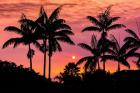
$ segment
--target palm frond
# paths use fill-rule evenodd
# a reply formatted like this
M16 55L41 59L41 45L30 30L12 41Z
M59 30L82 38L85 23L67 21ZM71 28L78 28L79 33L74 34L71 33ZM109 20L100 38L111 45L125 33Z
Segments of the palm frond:
M79 60L76 64L76 65L80 65L81 64L85 61L87 61L87 60L92 58L92 56L86 56L88 57L84 57Z
M92 53L93 49L88 45L84 43L80 43L77 45L86 50L87 50Z
M51 29L54 31L61 30L72 30L70 26L66 24L58 24L54 26L54 24Z
M112 25L106 29L107 31L120 28L127 27L125 25L121 24L116 24Z
M56 46L59 52L62 51L61 45L57 42L59 41L56 41Z
M75 44L70 38L71 37L66 36L68 37L64 36L66 37L61 37L55 38L59 41L61 41L72 45L76 45Z
M116 50L108 48L107 50L106 48L106 53L112 54L113 55L117 55Z
M90 68L89 68L91 63L91 59L87 60L87 61L84 66L84 68L86 72L90 72Z
M13 48L15 48L20 44L24 42L22 38L20 38L17 40L16 41L14 44Z
M140 53L128 53L125 55L124 56L126 59L130 57L140 57Z
M136 52L140 47L138 46L135 47L130 50L129 50L128 54L131 53L129 54Z
M41 5L39 16L35 21L37 23L41 25L48 24L49 23L48 18L48 16L46 12L45 11L44 7L42 6Z
M18 21L22 24L26 23L27 25L33 29L34 29L39 26L38 23L32 20L28 19L22 19Z
M132 36L132 37L137 39L138 41L139 38L136 33L132 30L130 29L129 29L124 30Z
M47 18L48 20L48 17L43 6L42 5L40 9L40 13L39 17L42 17L43 16Z
M63 19L59 19L55 20L53 23L52 21L52 25L55 25L53 26L60 24L65 24L65 20Z
M14 26L9 26L4 29L5 31L14 32L18 34L23 35L24 33L22 30Z
M110 18L108 22L108 26L109 26L114 22L120 19L120 17L114 17Z
M127 60L123 58L119 58L119 62L130 69L130 65L128 61Z
M61 30L57 32L63 33L69 35L74 35L74 33L70 30Z
M34 44L37 49L40 49L41 48L41 44L37 41L33 41L32 43Z
M54 21L58 18L60 10L61 10L62 6L59 7L54 10L49 18L49 19L52 23Z
M8 40L4 43L2 48L5 48L12 44L13 44L19 41L21 39L19 38L12 38Z
M123 40L126 42L128 42L133 43L137 41L138 40L132 37L127 37Z
M87 19L97 26L100 27L101 25L101 24L96 18L91 16L87 16Z
M118 41L113 34L112 36L111 34L111 38L114 43L115 46L112 47L116 50L117 53L120 49L120 46Z
M88 31L99 31L100 32L101 31L100 28L92 26L90 26L85 28L81 31L83 32Z

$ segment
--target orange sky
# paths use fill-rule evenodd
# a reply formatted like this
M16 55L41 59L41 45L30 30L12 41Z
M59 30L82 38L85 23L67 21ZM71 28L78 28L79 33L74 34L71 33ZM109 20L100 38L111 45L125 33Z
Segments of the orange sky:
M13 33L4 32L3 29L7 26L11 25L18 26L17 22L23 12L24 13L26 14L28 18L34 19L38 16L39 12L40 5L43 4L47 10L49 14L52 10L58 6L63 4L65 5L62 9L60 16L64 18L67 22L68 24L72 26L73 31L76 35L71 37L76 43L77 44L81 42L90 42L90 38L88 37L92 35L93 34L89 32L81 33L81 30L86 26L90 25L90 23L86 20L86 16L91 15L91 16L95 16L99 13L106 7L110 5L114 5L111 11L112 11L112 15L114 15L122 17L120 21L119 22L123 23L129 28L136 29L135 22L136 19L139 23L140 21L140 0L0 0L0 31L1 29L0 36L0 47L2 47L2 45L8 38L17 36ZM57 75L60 71L62 71L65 65L69 62L73 61L77 61L80 58L90 54L84 50L76 46L71 46L66 44L62 44L63 50L63 52L54 54L52 60L52 74L53 76ZM27 50L27 46L20 46L15 49L14 50L11 46L6 49L2 50L1 48L0 51L0 59L3 60L8 60L14 62L19 65L20 64L24 65L25 67L29 66L28 62L29 62L27 58L26 57ZM36 71L41 73L42 75L43 65L43 54L37 51L34 53L36 54L33 59L33 67ZM128 35L122 30L124 29L119 29L121 30L113 31L108 34L113 34L118 38L120 34L121 42L125 36ZM112 62L108 62L107 65L108 69L111 69L116 70L115 62L114 64L109 64ZM73 55L77 58L73 60L72 57ZM133 67L134 69L134 64Z

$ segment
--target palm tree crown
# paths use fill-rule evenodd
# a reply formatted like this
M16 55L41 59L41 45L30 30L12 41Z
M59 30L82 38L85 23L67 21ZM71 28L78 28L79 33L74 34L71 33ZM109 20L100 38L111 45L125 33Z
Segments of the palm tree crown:
M129 33L130 36L126 37L124 40L126 43L127 41L127 46L130 48L136 47L137 46L138 47L137 50L140 48L140 40L139 36L135 33L136 32L130 29L129 29L124 30L128 33ZM138 66L139 69L140 67L140 55L139 58L137 62L136 61L136 65Z
M130 68L129 62L126 60L130 57L135 57L139 56L139 53L136 53L136 49L137 51L138 47L136 47L132 49L128 49L127 43L123 44L123 46L120 46L118 41L117 40L114 36L112 36L112 40L114 43L114 47L111 49L112 53L111 55L105 55L103 56L103 60L108 60L106 59L114 60L118 62L118 71L120 71L120 64L122 64L127 67Z
M98 69L100 69L99 61L100 57L101 59L102 53L109 53L110 51L108 47L104 47L104 50L101 45L102 45L102 41L101 43L102 40L97 41L99 40L97 40L95 35L93 33L91 41L91 45L86 45L88 44L82 43L78 44L80 47L88 51L93 55L91 56L87 56L80 59L77 63L77 65L82 64L84 62L86 62L84 68L85 66L85 71L91 71L91 72L95 70L98 62ZM109 45L111 43L109 41L105 41L108 42Z
M31 57L32 52L31 54L31 50L32 50L30 46L31 43L35 45L36 47L40 47L40 45L34 38L33 32L34 33L32 28L31 28L26 24L28 23L24 23L20 22L21 23L20 28L13 26L9 26L4 29L5 31L14 32L20 35L22 37L12 38L8 40L3 44L3 48L5 48L12 44L15 45L13 47L15 48L16 47L20 44L29 45L29 48L28 57L30 57L30 66L32 70L32 62L31 58L33 55ZM25 15L23 13L21 20L26 19Z

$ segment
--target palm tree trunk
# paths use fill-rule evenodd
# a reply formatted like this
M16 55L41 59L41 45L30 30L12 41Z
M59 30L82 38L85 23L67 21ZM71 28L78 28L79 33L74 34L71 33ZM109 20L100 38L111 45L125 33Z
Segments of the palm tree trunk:
M106 70L105 65L106 67L104 59L103 61L103 70L105 71ZM103 55L104 57L104 52Z
M48 79L51 80L51 55L49 53L49 68Z
M98 60L98 69L100 69L100 64Z
M105 71L106 70L105 67L105 61L103 61L103 70Z
M32 59L30 55L30 70L32 70ZM29 52L31 56L31 47L29 43Z
M44 51L45 49L44 54L44 63L43 74L45 78L46 76L46 40L43 41L45 46L43 47L45 48Z
M49 59L49 63L48 72L49 70L48 75L48 79L51 80L51 60L52 52L52 48L51 44L50 39L48 40L49 44L49 55L48 53Z
M118 73L120 70L120 63L118 61Z
M105 47L105 43L106 33L107 32L103 31L101 39L102 37L103 39L103 45L102 45L104 49ZM105 72L105 61L103 59L103 69ZM103 52L103 57L104 55L104 50Z

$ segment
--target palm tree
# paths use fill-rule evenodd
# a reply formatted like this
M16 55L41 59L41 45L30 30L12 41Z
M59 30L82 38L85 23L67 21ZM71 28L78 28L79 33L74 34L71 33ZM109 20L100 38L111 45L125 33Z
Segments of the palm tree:
M40 45L34 38L33 32L34 34L33 29L34 28L30 28L27 24L28 23L24 23L20 22L20 28L13 26L9 26L4 29L5 31L14 32L22 37L12 38L8 40L3 44L3 48L5 48L12 44L14 44L13 48L14 47L15 48L20 44L28 45L29 50L27 56L30 60L30 68L32 71L32 58L34 54L33 48L32 50L31 47L31 43L35 45L36 47L40 47ZM26 19L26 17L23 13L21 20Z
M130 47L137 47L135 46L139 47L138 50L140 47L140 40L139 36L135 33L136 32L130 29L129 29L124 30L128 33L130 34L128 35L132 35L127 37L123 40L126 42L128 42L127 46L128 44L128 47L132 48ZM140 63L140 55L139 58L136 64L139 68L140 64L139 66Z
M138 48L139 47L135 47L130 49L129 47L128 49L128 43L127 42L121 46L120 47L119 43L116 38L112 35L112 40L114 43L114 47L110 50L112 50L112 54L110 55L105 55L103 56L103 60L105 60L105 61L109 59L109 60L113 60L118 62L118 71L120 71L120 64L121 64L129 68L130 68L129 62L126 60L130 57L138 57L140 54L138 53L136 53L136 51Z
M101 41L100 43L101 40L98 41L96 38L96 37L93 33L91 41L91 45L86 45L88 44L82 43L78 44L80 47L88 51L93 55L91 56L87 56L80 59L77 63L77 65L82 64L84 62L86 62L84 68L85 68L85 72L90 71L92 72L93 71L96 69L96 65L98 64L98 69L100 69L99 59L101 58L101 55L104 51L104 53L107 52L109 53L110 50L108 48L104 49L105 51L102 50L101 45Z
M48 50L49 62L49 69L48 78L51 79L51 58L53 54L53 52L59 51L63 51L62 50L61 46L59 42L60 41L70 44L74 45L74 43L69 36L70 35L74 35L74 33L70 30L72 30L70 26L66 24L64 19L59 19L58 16L59 18L59 13L61 9L62 6L61 6L57 8L56 8L48 18L48 16L43 7L41 7L40 15L38 19L35 21L39 24L39 28L37 28L36 32L38 37L38 35L40 35L39 38L41 35L41 39L43 39L43 44L45 52L44 53L44 75L45 77L46 61L46 53Z
M106 44L104 40L107 38L107 35L109 31L120 28L125 27L123 24L115 24L113 23L120 19L120 17L113 17L110 15L110 11L111 7L108 7L105 11L97 16L97 18L91 16L87 16L87 19L94 25L92 26L87 27L81 32L90 31L96 31L101 33L102 47L104 48ZM105 62L103 62L103 68L105 71ZM101 54L104 55L104 54L105 53Z
M129 36L124 39L125 42L129 42L130 45L134 44L132 45L136 46L139 46L140 48L140 40L139 36L135 33L136 32L130 29L129 29L124 30L132 36Z
M37 24L36 37L37 35L38 39L42 39L43 40L42 49L41 50L44 54L44 61L43 74L45 78L46 75L46 57L48 49L47 44L47 39L48 31L47 33L48 29L46 26L48 26L48 21L49 23L48 19L48 15L47 15L43 6L41 6L40 10L40 14L36 21L35 20L35 25L37 22L38 26Z

